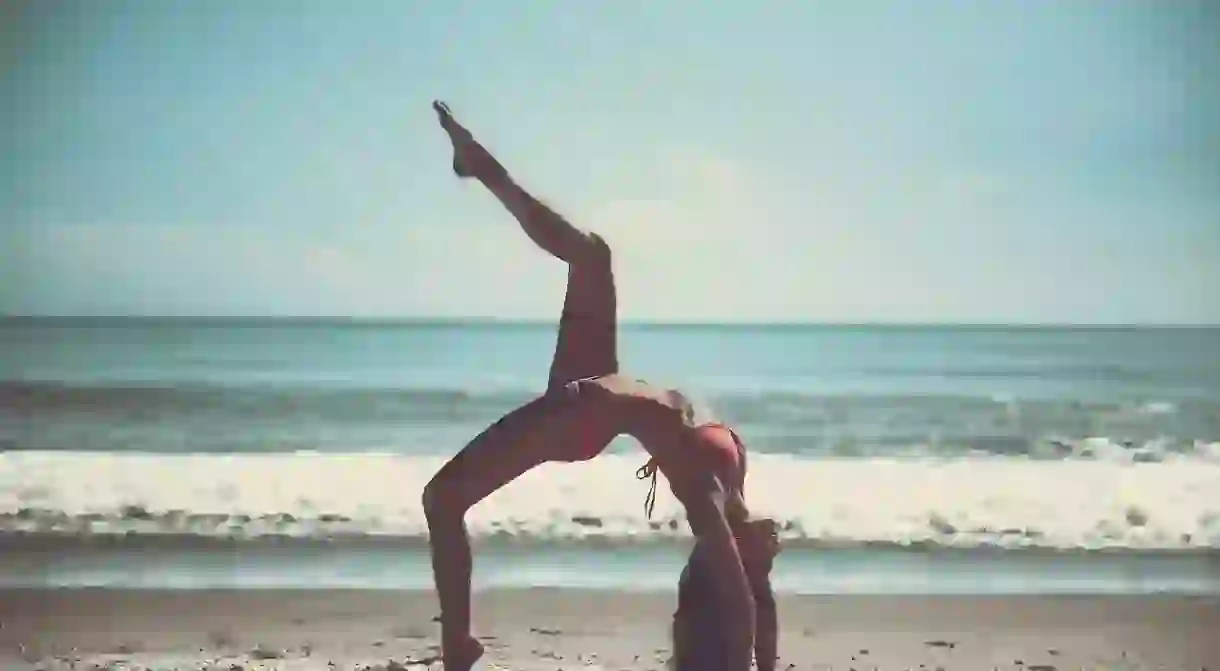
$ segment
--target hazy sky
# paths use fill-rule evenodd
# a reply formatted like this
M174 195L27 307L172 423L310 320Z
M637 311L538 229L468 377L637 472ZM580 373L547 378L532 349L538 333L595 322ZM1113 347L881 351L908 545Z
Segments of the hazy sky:
M6 2L0 19L0 312L27 314L470 316L554 319L560 308L566 269L536 250L486 193L451 176L449 149L428 104L443 97L520 179L576 222L599 230L616 246L623 318L674 321L1220 322L1220 9L1205 2L862 2L529 1L159 2Z

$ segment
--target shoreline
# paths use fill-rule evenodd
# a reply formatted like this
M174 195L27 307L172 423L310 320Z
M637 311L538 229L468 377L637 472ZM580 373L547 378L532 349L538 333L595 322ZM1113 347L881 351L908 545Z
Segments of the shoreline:
M290 549L382 549L408 552L428 549L428 539L423 535L337 531L321 535L282 533L233 534L215 533L210 534L168 531L115 531L89 532L49 530L0 529L0 551L61 551L125 549L155 550L166 549L230 550L244 548L272 547ZM1065 547L1036 545L1010 546L995 544L953 545L927 540L916 540L908 542L832 540L784 537L785 551L835 554L872 553L937 557L986 558L1019 557L1083 559L1095 558L1166 559L1220 559L1220 546L1152 547L1129 546ZM546 538L493 535L476 536L469 539L475 549L528 552L554 550L672 549L687 550L694 539L684 531L677 534L638 538L624 538L591 536L579 538Z
M91 326L108 324L142 326L154 325L229 326L280 324L295 326L355 326L416 327L433 325L451 327L486 326L490 327L517 326L555 328L554 317L519 318L484 315L449 315L433 316L411 315L357 316L334 314L272 316L243 314L183 315L49 314L0 314L0 326L48 325L53 326ZM752 321L670 321L651 319L622 319L620 325L629 328L732 328L743 329L776 328L857 330L862 329L976 330L1149 331L1182 330L1220 330L1220 323L1194 322L1080 322L932 321L910 320L905 321L863 320L822 321L815 320L785 321L770 320Z
M78 588L44 589L0 589L0 667L57 669L106 667L135 669L274 668L296 669L423 668L436 654L435 595L425 590L264 589L254 590L193 590ZM779 596L781 669L902 669L919 667L953 669L1196 669L1220 664L1220 644L1214 635L1220 625L1220 598L1156 596L785 596ZM489 647L484 668L540 670L599 668L638 671L661 669L668 656L667 626L676 598L673 593L629 593L573 589L489 589L474 596L476 631Z
M82 588L227 590L305 588L309 589L424 590L432 585L431 559L427 547L369 542L322 542L289 540L211 541L133 536L17 539L0 535L0 588ZM1111 595L1220 596L1220 559L1214 554L1083 554L1024 551L841 549L820 552L787 547L777 561L773 584L777 593L799 595L957 595L992 596ZM475 589L527 589L533 587L639 593L670 593L687 559L690 541L675 539L665 542L625 544L571 543L475 543Z

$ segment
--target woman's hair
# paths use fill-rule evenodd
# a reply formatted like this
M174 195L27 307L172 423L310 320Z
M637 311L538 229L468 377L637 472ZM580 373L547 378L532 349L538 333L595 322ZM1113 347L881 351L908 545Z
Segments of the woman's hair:
M681 391L673 390L672 392L676 397L685 422L690 426L695 426L718 423L719 418L714 408L703 400Z

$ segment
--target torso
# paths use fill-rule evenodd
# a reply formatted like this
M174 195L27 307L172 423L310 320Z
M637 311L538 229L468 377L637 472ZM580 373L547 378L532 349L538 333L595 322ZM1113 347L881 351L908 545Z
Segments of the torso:
M622 417L624 432L640 440L650 452L654 451L648 444L652 434L676 429L688 423L690 404L685 395L674 389L667 389L637 378L633 378L619 374L614 374L589 379L583 383L593 385L614 398Z
M687 483L699 486L693 479L711 471L726 488L739 488L744 484L745 466L743 449L736 436L728 427L716 423L696 425L694 407L688 397L676 389L666 388L619 374L583 379L576 384L590 393L605 396L606 406L618 433L629 435L636 439L651 457L648 464L636 474L640 478L653 477L653 483L647 499L654 497L657 470L664 475L672 492L681 500ZM651 504L646 499L646 510Z

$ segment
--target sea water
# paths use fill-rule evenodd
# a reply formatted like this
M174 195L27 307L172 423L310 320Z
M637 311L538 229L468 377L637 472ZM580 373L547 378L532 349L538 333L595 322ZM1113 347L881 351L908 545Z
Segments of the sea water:
M620 336L625 371L692 393L740 430L750 449L747 497L752 509L780 520L785 547L775 575L780 590L821 593L1220 593L1220 329L925 326L624 325ZM0 320L0 585L424 587L430 582L421 489L437 468L483 428L544 388L555 331L551 324L265 320ZM643 514L647 485L633 476L647 456L633 440L620 439L598 460L541 467L471 510L467 520L476 546L476 581L481 587L564 586L612 589L672 589L690 540L680 509L663 485L652 519Z

